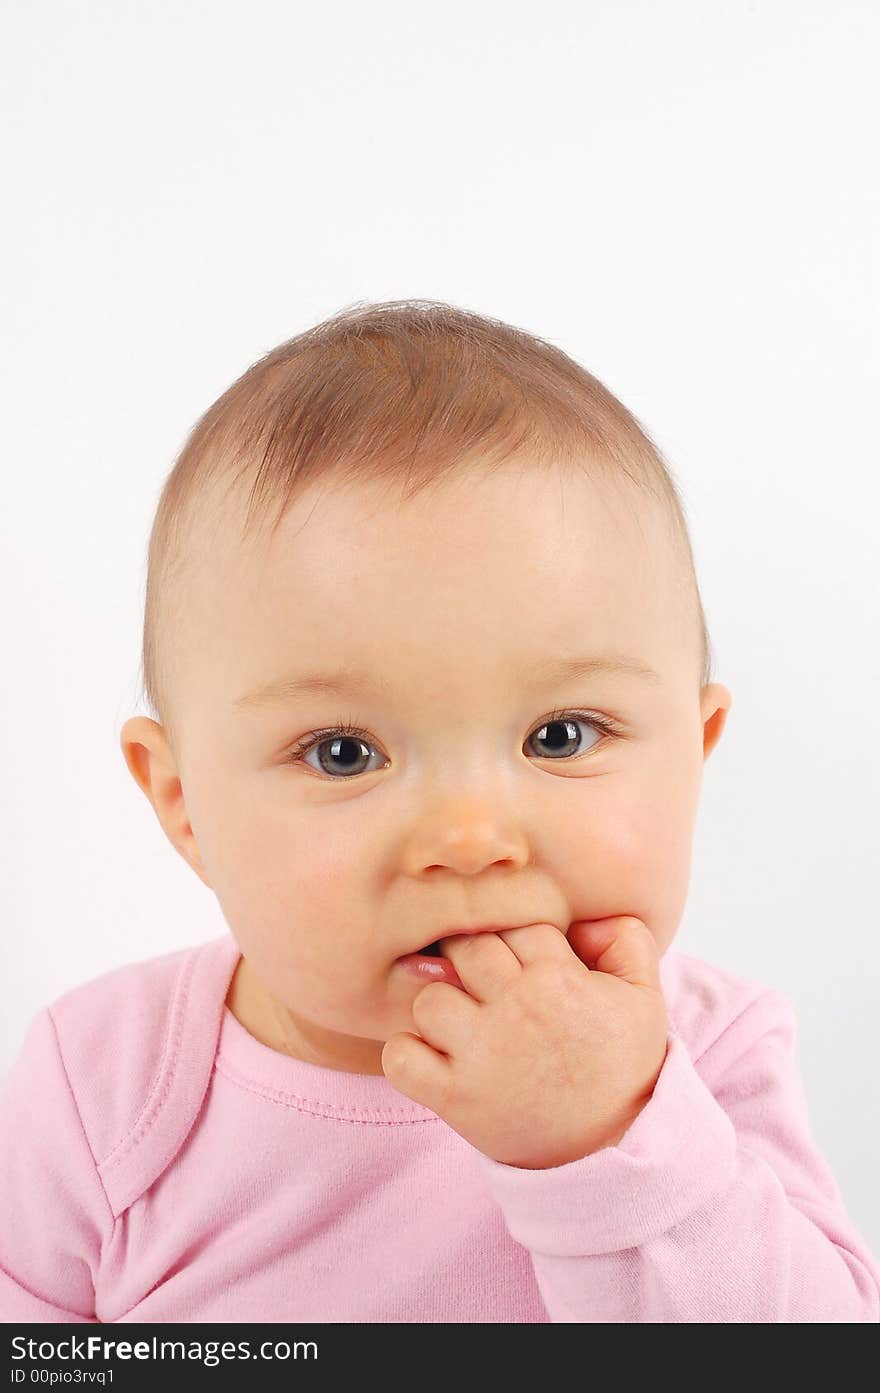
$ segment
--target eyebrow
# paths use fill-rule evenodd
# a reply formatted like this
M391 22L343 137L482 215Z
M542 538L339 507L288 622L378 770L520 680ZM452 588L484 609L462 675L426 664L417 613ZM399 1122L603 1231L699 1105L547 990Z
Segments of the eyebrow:
M298 697L312 695L381 695L388 686L369 674L353 669L343 669L335 672L320 672L276 679L243 695L232 702L235 710L247 710L289 703ZM659 674L651 667L640 661L616 654L606 654L589 657L551 660L531 666L531 684L536 687L604 675L636 677L656 684L660 682Z

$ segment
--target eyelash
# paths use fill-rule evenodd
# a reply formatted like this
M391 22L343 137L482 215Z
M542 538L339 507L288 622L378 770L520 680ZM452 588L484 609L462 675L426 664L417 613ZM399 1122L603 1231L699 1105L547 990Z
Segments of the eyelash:
M292 764L303 761L304 755L318 745L331 738L350 737L360 739L370 744L368 732L357 726L340 719L337 725L329 729L313 732L291 750L285 758L285 763ZM563 709L557 709L541 719L534 729L539 730L544 726L572 717L597 728L607 740L622 736L623 728L616 722L607 717L601 717L592 712ZM337 778L310 768L310 772L320 778L333 782L349 782L361 775L354 775L347 778ZM578 755L571 757L571 762L586 756ZM598 744L586 755L598 748Z

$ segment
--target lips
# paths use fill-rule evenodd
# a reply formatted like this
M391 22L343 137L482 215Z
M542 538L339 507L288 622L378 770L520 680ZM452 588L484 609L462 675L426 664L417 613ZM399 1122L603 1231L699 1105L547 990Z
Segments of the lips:
M458 988L464 989L460 979L451 961L443 954L432 955L425 951L403 955L398 961L399 970L410 976L414 977L424 985L434 982L445 982Z
M436 939L419 949L414 951L420 954L432 956L442 956L441 941L454 936L469 935L496 932L517 927L517 924L495 924L470 927L456 926L445 928Z
M451 961L444 951L444 941L454 936L497 932L520 927L515 923L475 926L460 926L447 928L442 931L440 937L425 945L421 949L402 955L397 961L400 970L425 984L442 981L465 990ZM527 923L537 922L532 920Z

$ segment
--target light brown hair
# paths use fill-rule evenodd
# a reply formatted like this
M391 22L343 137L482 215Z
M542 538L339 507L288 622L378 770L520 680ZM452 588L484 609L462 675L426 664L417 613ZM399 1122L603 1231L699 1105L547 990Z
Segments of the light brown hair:
M249 492L242 538L253 522L271 519L273 532L299 490L317 478L401 480L407 499L461 467L499 467L512 458L575 463L606 478L631 483L663 506L688 591L702 655L702 684L711 681L712 655L682 500L669 466L634 415L594 376L550 342L501 321L441 302L405 300L354 304L271 350L248 368L197 420L162 488L149 538L142 654L143 688L146 699L176 747L171 698L170 627L184 602L192 526L212 512L220 526L227 513L215 501Z

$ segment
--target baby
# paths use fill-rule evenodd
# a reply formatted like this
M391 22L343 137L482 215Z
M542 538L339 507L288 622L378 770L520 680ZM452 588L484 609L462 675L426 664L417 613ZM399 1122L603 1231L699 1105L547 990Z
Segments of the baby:
M208 942L114 970L68 992L35 1016L3 1089L0 1314L8 1322L878 1322L880 1268L854 1227L812 1134L795 1054L796 1015L786 996L671 946L684 909L703 765L723 732L732 694L711 678L710 647L682 505L668 467L636 420L609 391L555 346L502 323L432 301L350 308L266 354L201 416L164 486L150 538L143 647L145 693L159 720L134 716L121 729L122 755L173 846L217 897L229 931Z

